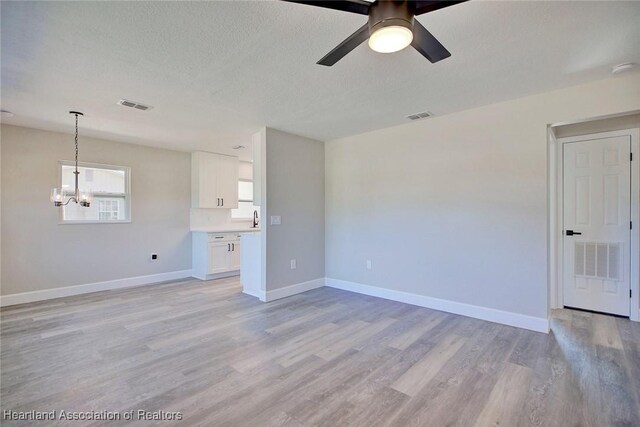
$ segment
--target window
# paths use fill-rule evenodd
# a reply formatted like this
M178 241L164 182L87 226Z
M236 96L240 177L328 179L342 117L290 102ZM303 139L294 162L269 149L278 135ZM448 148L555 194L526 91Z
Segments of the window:
M259 207L253 205L253 182L248 180L240 180L238 183L238 209L232 209L231 213L232 219L253 219L254 214L254 210L259 210Z
M107 199L105 200L98 200L98 219L101 221L111 221L118 220L120 208L119 200L115 199Z
M130 222L130 193L129 189L130 169L126 167L79 163L79 190L90 190L93 194L93 201L90 207L84 207L72 202L62 208L62 223L99 223ZM67 197L72 196L75 187L74 174L75 166L73 162L62 161L60 167L61 185Z

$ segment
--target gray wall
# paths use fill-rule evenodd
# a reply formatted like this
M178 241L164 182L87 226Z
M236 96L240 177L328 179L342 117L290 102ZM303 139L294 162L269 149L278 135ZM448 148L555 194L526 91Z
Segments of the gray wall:
M80 161L131 167L132 223L126 224L58 225L58 210L49 201L49 191L58 184L58 160L74 160L73 135L2 125L1 132L1 218L2 222L1 249L2 259L1 294L5 295L152 274L191 269L191 251L189 227L190 187L190 153L166 150L80 137ZM159 253L158 261L150 262L151 252Z
M640 109L640 75L635 74L496 104L359 135L326 143L326 277L544 318L547 314L548 225L547 124L636 110ZM372 270L366 270L366 259L372 260Z
M324 277L325 255L325 224L324 217L325 209L324 146L322 142L266 128L266 210L263 215L262 229L266 229L266 291ZM269 219L273 215L281 215L283 224L271 227ZM290 260L296 258L298 269L290 270Z

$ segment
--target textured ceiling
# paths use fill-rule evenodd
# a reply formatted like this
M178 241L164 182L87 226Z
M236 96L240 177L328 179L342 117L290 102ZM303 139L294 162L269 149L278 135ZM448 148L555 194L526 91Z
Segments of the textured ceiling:
M264 125L321 140L327 140L407 122L406 115L426 110L438 115L610 76L610 66L623 62L640 62L640 2L485 2L476 0L421 16L419 20L451 51L452 57L433 65L411 48L394 54L377 54L363 44L333 67L321 67L314 63L367 20L363 16L277 1L169 2L1 2L1 107L15 113L6 123L71 132L72 122L66 111L77 108L87 115L80 123L84 135L184 150L207 149L229 152L232 145L249 143L251 134ZM115 104L121 97L151 105L156 108L146 113Z

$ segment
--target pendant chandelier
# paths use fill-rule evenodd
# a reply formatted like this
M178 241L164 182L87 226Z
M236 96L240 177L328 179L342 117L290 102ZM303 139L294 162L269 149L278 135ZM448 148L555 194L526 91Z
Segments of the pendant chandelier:
M68 113L75 115L75 171L73 172L75 176L75 189L73 195L67 198L63 187L53 188L51 192L51 200L56 207L65 206L72 202L79 204L83 207L90 207L93 196L90 191L80 191L79 188L78 153L78 116L82 116L83 113L75 111L71 111Z

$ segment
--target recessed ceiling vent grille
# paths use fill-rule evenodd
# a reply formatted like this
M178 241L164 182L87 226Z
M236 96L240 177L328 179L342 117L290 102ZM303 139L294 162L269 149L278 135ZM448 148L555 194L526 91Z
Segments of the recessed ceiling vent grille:
M422 112L406 116L408 119L413 120L417 120L430 117L432 116L432 113L425 111L426 112Z
M123 99L122 99L117 103L120 105L144 111L148 111L154 107L146 105L140 103Z

